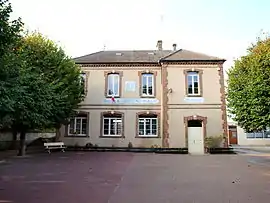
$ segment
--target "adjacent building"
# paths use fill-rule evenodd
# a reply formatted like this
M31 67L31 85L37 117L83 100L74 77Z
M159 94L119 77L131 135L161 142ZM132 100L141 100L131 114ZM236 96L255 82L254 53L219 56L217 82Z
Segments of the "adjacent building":
M229 121L228 124L229 140L229 144L232 145L251 146L259 146L270 145L270 131L269 127L266 131L256 132L251 132L249 133L245 132L245 130L238 125L237 126L237 122L231 121Z
M204 153L204 137L224 135L224 145L227 146L227 120L224 90L223 59L183 49L177 49L176 44L173 45L172 50L163 50L162 41L158 41L156 50L132 50L102 51L79 57L74 59L76 63L80 65L85 77L85 86L86 96L78 111L78 115L70 120L70 124L64 127L61 139L68 145L79 145L83 146L89 143L100 146L128 147L128 145L135 147L151 147L156 146L170 148L189 148L189 153Z

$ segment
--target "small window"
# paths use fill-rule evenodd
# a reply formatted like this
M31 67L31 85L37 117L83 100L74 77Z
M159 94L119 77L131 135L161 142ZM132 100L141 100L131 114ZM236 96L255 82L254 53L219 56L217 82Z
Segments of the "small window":
M142 96L154 96L154 75L150 73L145 73L141 75L142 78L141 82L142 80L141 88L142 88L141 92L142 90Z
M199 86L200 84L199 79L200 81L199 74L198 72L188 72L186 78L187 76L187 86L188 90L187 91L188 95L200 95L200 86Z
M87 115L80 115L75 117L71 119L70 118L70 123L68 127L68 135L73 136L86 136L87 134Z
M103 133L102 137L103 136L109 137L107 136L116 137L121 137L123 132L122 133L123 123L122 115L104 115L103 118Z
M158 137L158 120L157 115L152 115L148 116L146 115L142 115L138 117L138 137Z
M119 95L120 89L120 78L119 74L110 73L112 74L108 74L107 81L108 79L107 83L108 87L107 85L107 96L112 97L114 96L119 97L120 93Z
M83 89L83 94L86 94L86 85L87 87L86 78L86 73L82 72L81 72L80 77L80 81L82 85Z

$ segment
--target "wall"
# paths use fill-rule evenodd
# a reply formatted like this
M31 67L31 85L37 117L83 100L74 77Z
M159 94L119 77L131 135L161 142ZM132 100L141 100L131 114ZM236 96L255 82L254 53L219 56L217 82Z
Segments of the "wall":
M221 106L221 98L218 67L217 65L170 65L167 67L168 71L168 89L171 88L172 92L168 94L168 108L169 130L169 139L170 147L185 147L186 142L185 138L185 134L184 117L196 115L204 117L207 117L206 132L206 136L219 136L223 134L223 126ZM185 77L184 70L191 70L193 69L198 70L202 70L202 97L203 101L186 101L185 98L187 98L186 93L186 82Z
M82 103L82 106L104 106L103 101L105 98L105 73L109 71L121 71L123 76L121 82L122 86L121 91L121 98L140 98L139 87L139 83L140 79L139 72L142 71L151 71L156 72L156 97L161 102L161 78L160 67L154 67L108 67L104 68L100 67L82 67L82 69L87 75L88 84L87 87L87 93L86 97ZM125 81L136 81L136 88L135 92L129 92L125 91Z
M162 95L161 72L160 67L151 66L153 67L82 67L83 71L87 73L87 95L80 108L81 111L90 112L89 133L89 137L62 137L62 140L68 145L73 145L77 144L83 146L87 143L97 144L100 146L112 146L127 147L130 141L134 147L150 147L156 144L162 146L162 138L135 138L136 126L136 113L142 111L153 111L160 112L162 122ZM169 143L170 147L185 147L185 134L184 117L187 116L197 115L207 117L207 126L206 124L207 135L216 136L223 134L222 123L221 98L218 65L167 65L168 75L168 89L171 88L173 92L168 94L168 103ZM103 103L105 96L105 73L109 71L121 71L123 75L122 79L121 98L140 98L139 90L139 71L156 71L156 97L160 102L156 104L135 105L127 104L107 104ZM125 138L100 138L100 124L101 112L112 111L124 112L125 117L124 126ZM189 102L185 100L186 96L186 83L184 71L192 68L202 70L202 74L203 102ZM133 92L125 92L125 81L136 81L136 90ZM160 133L163 132L163 126L160 122Z
M130 141L134 147L150 147L153 145L157 145L161 146L162 143L161 138L136 138L136 113L144 111L147 109L143 108L133 107L128 109L120 108L117 111L124 113L124 138L104 138L100 137L101 133L101 113L108 110L104 109L105 110L98 109L84 110L90 112L89 133L89 137L63 137L61 138L66 145L74 145L76 144L80 146L84 146L88 143L96 144L100 146L112 147L112 145L116 147L128 147ZM151 112L155 112L159 113L161 111L156 108L152 108L152 110L148 109Z
M251 145L249 146L254 145L254 146L258 145L256 146L263 145L270 145L270 138L248 138L246 137L246 133L243 131L245 130L238 126L237 127L237 133L238 145L247 145L245 146Z
M189 105L193 103L188 103L184 100L186 97L186 82L185 77L184 70L192 70L192 68L202 70L202 84L203 96L202 96L204 100L203 104L209 105L207 104L221 105L221 97L220 90L219 75L218 66L216 65L169 65L167 69L168 69L168 88L172 88L173 93L169 95L169 102L168 100L169 105L180 104L182 104Z
M87 75L87 95L85 99L81 104L80 111L89 112L89 137L63 137L64 131L62 128L62 135L61 140L63 140L66 145L78 145L83 146L87 143L97 144L99 146L103 146L112 147L112 145L116 147L128 147L128 143L131 142L134 147L150 147L153 145L157 145L161 146L162 142L161 138L135 138L136 134L136 113L144 111L156 112L161 113L161 74L160 67L156 66L150 66L142 67L138 66L132 67L120 67L82 67L82 69ZM152 104L120 104L114 103L108 104L104 103L106 82L106 73L116 71L117 72L121 72L122 75L120 89L121 87L121 98L136 98L134 99L140 98L140 72L147 72L147 71L155 73L155 97L158 101L158 103ZM124 130L125 138L100 138L101 128L101 112L116 111L124 113ZM125 91L125 81L132 81L136 82L136 87L135 92ZM162 130L162 126L160 123L160 134Z
M44 138L50 138L55 136L55 133L26 133L26 143L29 143L41 137ZM12 141L12 133L8 133L8 132L6 133L0 133L0 142L3 141ZM18 133L17 138L18 141L20 139L20 135Z
M185 138L185 134L184 117L187 117L193 115L199 115L205 117L207 117L206 132L206 136L218 136L222 135L223 130L222 128L222 124L221 115L222 113L220 109L201 109L201 107L197 107L199 108L181 109L170 109L169 112L169 139L170 147L186 147L185 145L186 141Z

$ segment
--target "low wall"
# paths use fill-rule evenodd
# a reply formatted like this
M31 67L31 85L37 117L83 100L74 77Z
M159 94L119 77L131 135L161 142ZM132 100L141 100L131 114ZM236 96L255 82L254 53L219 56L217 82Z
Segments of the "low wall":
M13 137L12 133L6 132L8 133L0 133L0 150L8 149L11 144L12 139L13 141ZM41 137L44 138L50 138L55 136L55 133L53 132L49 133L27 133L26 136L26 144L30 144L33 141ZM17 140L19 140L20 136L21 135L17 134Z

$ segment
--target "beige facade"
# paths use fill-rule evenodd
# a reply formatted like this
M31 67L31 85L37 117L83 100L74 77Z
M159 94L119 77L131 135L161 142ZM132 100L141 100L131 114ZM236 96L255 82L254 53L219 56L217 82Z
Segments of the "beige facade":
M62 131L62 139L66 145L77 145L84 146L88 143L99 146L116 147L128 147L129 143L134 147L150 147L154 146L177 148L183 148L187 147L187 127L189 120L199 120L203 122L204 136L216 136L223 135L227 138L226 110L224 101L223 72L222 65L225 60L189 60L189 62L178 60L177 62L173 61L155 62L123 62L119 61L110 63L98 62L93 63L91 61L83 62L76 62L81 65L82 70L86 75L86 96L78 111L85 114L85 120L79 118L76 123L72 123L72 128L66 126ZM117 80L119 76L118 92L116 90L116 95L108 96L108 87L115 88L110 86L111 82ZM79 125L87 125L86 130L80 131L81 135L68 133ZM103 133L107 133L107 126L111 130L116 127L115 134L108 136ZM191 80L195 85L192 90L188 90L188 84ZM108 79L109 74L118 75L115 79ZM194 91L196 87L196 95L189 95L189 91ZM143 95L143 91L151 92L151 95ZM196 76L188 76L188 73L196 73ZM175 53L179 54L180 50L168 55L170 57ZM144 83L150 84L151 89L150 91L148 86ZM149 128L147 122L152 124ZM151 78L147 79L149 73ZM121 55L116 53L117 57ZM146 73L145 77L141 76Z

